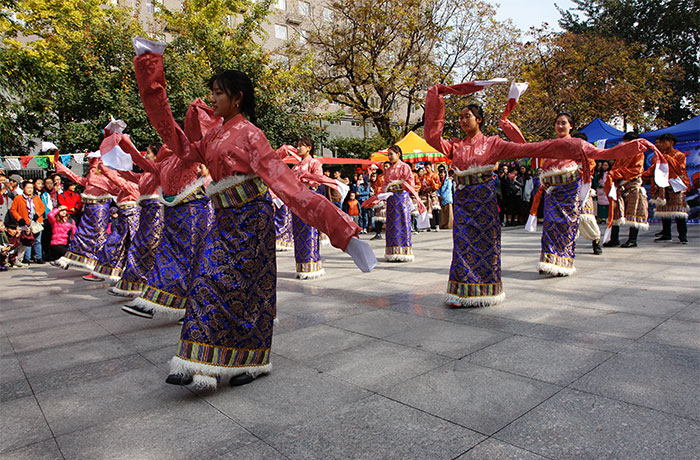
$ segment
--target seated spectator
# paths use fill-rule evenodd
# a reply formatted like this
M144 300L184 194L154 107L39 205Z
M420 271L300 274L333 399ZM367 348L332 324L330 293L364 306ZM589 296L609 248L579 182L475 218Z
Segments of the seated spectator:
M61 206L51 211L47 217L53 230L52 237L50 244L50 260L57 260L65 254L70 243L77 230L76 224L68 213L65 206Z
M19 268L24 268L28 266L21 262L27 248L22 244L20 231L15 223L13 223L6 226L2 225L5 229L2 233L2 249L0 252L0 261L5 269L12 267ZM6 239L8 243L4 243Z

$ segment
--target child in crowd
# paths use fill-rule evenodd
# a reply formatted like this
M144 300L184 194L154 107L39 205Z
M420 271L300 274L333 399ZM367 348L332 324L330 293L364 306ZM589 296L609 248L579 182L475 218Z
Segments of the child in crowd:
M345 211L351 218L355 223L359 225L360 219L360 204L356 198L356 192L349 192L348 197L346 201L346 207Z

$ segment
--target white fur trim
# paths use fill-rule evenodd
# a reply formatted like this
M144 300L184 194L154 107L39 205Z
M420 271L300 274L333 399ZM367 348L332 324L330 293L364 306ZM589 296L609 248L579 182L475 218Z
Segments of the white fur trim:
M379 222L384 223L386 222L386 218L384 217L374 217L375 222Z
M537 267L538 271L543 271L549 274L553 275L572 276L576 271L575 267L571 268L560 267L553 264L546 263L542 262L538 262Z
M289 251L293 250L293 246L286 246L278 244L276 244L276 251L282 252Z
M271 373L272 367L271 361L268 365L260 366L223 367L189 361L174 355L170 362L170 373L175 374L179 373L183 374L196 376L198 374L205 376L219 376L222 380L244 374L256 377L263 374Z
M588 214L581 214L579 222L579 230L583 238L593 241L599 239L601 235L599 226L596 220L595 216Z
M87 272L91 272L95 267L95 263L91 264L88 264L71 260L64 257L61 257L57 262L62 268L66 268L66 267L78 270Z
M296 272L296 278L304 280L309 279L314 279L319 278L325 275L325 270L326 269L322 268L320 270L313 272L306 272L302 273L300 272Z
M141 297L136 297L125 305L130 306L137 306L143 309L156 315L179 320L185 313L185 309L168 308L145 299Z
M320 247L323 248L330 247L332 246L330 240L326 238L327 239L320 239Z
M138 201L134 201L132 200L130 201L118 202L117 205L119 207L127 207L136 206L138 203Z
M273 322L273 326L278 327L279 327L280 323L280 322L279 318L274 318Z
M639 223L630 221L626 221L625 224L627 226L639 229L639 230L644 232L648 231L649 227L649 223Z
M210 197L219 193L229 188L244 182L248 180L259 176L252 174L235 174L230 176L229 176L222 179L215 184L211 184L207 186L206 194Z
M662 211L655 211L654 215L655 215L656 218L679 218L686 219L687 221L688 216L687 212L682 212Z
M663 206L666 204L666 200L665 199L661 199L653 198L649 200L650 203L659 206Z
M159 200L161 196L160 194L157 194L153 195L142 195L138 198L137 203L140 204L144 201L151 200Z
M206 178L201 177L196 180L188 185L181 191L176 195L172 202L167 201L164 199L162 193L159 197L161 203L165 206L170 206L170 207L178 205L182 200L193 192L198 188L203 186Z
M549 177L571 173L578 170L578 165L577 165L566 168L556 169L552 169L545 171L539 175L540 179L546 178Z
M91 270L90 274L96 277L101 278L102 281L106 281L114 283L117 283L121 278L121 276L115 276L107 275L99 273L94 269L92 270Z
M97 196L91 195L83 194L82 193L81 198L86 199L95 200L114 199L114 196L109 194L101 195Z
M450 294L444 294L444 302L448 305L457 307L461 306L468 307L483 307L502 303L506 299L505 291L500 294L495 296L460 297Z
M626 220L625 217L622 217L618 219L614 219L612 222L612 225L619 226L624 225L626 224Z
M218 386L218 382L216 378L212 376L200 374L195 374L191 383L187 385L187 387L199 392L215 391Z
M470 167L464 170L455 169L455 175L460 176L465 176L494 171L497 167L497 164L490 164L488 165L478 165Z
M111 287L107 289L110 293L124 297L127 297L132 298L141 294L142 291L128 291L120 289L114 286Z
M414 261L414 255L394 254L389 255L385 254L385 260L389 262L410 262Z

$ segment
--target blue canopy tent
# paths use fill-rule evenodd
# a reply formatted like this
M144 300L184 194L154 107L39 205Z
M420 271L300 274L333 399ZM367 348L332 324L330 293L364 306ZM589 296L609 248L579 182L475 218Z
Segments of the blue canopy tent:
M624 132L613 127L596 117L595 119L579 131L586 134L589 142L594 143L599 140L617 138L621 139L624 134Z

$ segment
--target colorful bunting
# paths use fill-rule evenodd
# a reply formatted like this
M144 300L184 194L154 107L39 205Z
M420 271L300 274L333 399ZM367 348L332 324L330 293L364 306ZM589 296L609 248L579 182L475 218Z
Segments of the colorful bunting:
M29 163L33 158L32 156L21 156L20 159L21 164L23 168L27 168L27 167Z
M69 166L68 165L71 159L71 155L67 154L63 155L60 155L60 159L61 163L65 166Z
M39 156L41 157L34 157L35 161L39 168L48 169L49 165L49 161L47 157L43 156Z

